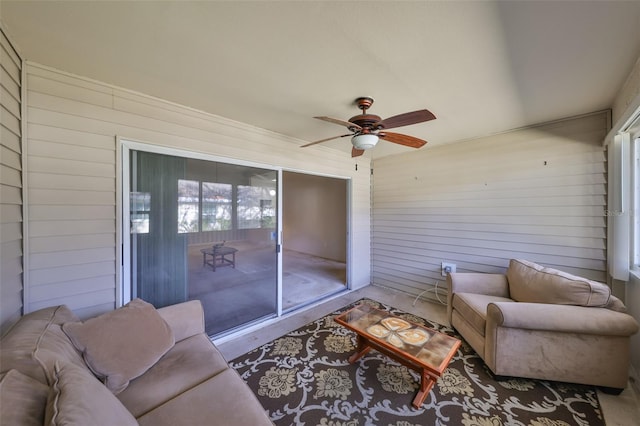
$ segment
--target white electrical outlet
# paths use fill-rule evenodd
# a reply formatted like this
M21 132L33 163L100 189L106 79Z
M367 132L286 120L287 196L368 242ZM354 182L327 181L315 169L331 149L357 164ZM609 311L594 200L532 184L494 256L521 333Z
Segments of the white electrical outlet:
M448 273L455 273L456 271L456 264L452 263L450 263L442 262L441 267L441 275L446 277Z

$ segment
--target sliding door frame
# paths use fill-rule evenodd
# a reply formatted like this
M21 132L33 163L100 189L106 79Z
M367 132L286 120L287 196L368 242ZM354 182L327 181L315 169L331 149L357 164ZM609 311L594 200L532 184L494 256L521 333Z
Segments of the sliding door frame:
M329 178L344 180L346 185L346 209L345 213L346 236L345 235L346 245L346 278L345 287L347 291L352 290L352 270L351 266L352 252L352 224L351 220L352 216L352 188L353 182L350 177L321 173L317 173L299 169L282 167L282 169L279 180L279 185L283 185L283 179L282 174L285 172L295 173L304 175ZM284 250L286 243L283 239L282 232L282 227L280 233L281 248ZM293 310L288 310L289 313L298 309L296 306ZM279 187L279 196L281 191ZM312 301L310 305L315 304ZM278 214L282 213L280 210Z
M120 307L132 300L131 273L130 264L131 248L129 243L130 229L130 205L129 201L130 169L130 152L133 150L236 165L266 169L276 171L278 176L277 189L277 222L278 230L276 238L277 264L277 301L276 316L261 323L251 325L217 339L215 343L221 343L242 334L248 333L278 321L285 315L289 315L294 311L283 313L282 264L283 210L282 206L283 190L283 171L341 179L346 180L347 190L346 226L347 230L346 243L346 291L352 290L353 280L352 274L353 244L352 222L353 180L350 176L311 172L306 170L260 163L205 153L156 145L149 142L126 137L116 136L116 154L119 159L116 163L116 198L116 225L119 230L117 237L117 244L120 248L116 257L120 263L116 279L119 284L116 290L116 305ZM327 300L323 300L301 307L307 309Z
M117 137L120 149L121 175L121 189L120 198L121 206L120 213L121 217L120 238L121 253L120 296L117 305L121 306L132 300L131 266L130 262L131 256L131 247L128 242L131 229L129 196L130 190L130 151L141 151L184 158L223 163L241 166L258 168L275 171L278 177L277 202L277 208L276 259L277 276L276 295L276 318L282 317L282 207L282 167L246 161L203 153L160 146L138 141L123 137Z

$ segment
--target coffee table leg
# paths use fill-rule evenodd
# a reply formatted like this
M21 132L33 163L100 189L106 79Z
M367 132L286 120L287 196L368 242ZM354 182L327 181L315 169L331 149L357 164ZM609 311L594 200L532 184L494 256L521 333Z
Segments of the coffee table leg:
M437 381L438 377L431 374L427 370L423 369L421 373L421 380L420 389L414 399L412 404L414 408L420 408L432 388Z
M356 352L347 360L351 363L355 362L370 351L371 349L366 339L359 335L357 337L358 342L358 346Z

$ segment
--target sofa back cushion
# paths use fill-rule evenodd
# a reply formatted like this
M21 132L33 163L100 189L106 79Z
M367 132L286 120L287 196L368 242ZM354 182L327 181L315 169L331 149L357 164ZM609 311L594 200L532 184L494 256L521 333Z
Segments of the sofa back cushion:
M3 372L14 369L44 384L52 384L54 363L57 361L74 364L83 368L87 368L80 354L61 329L61 324L69 322L78 322L79 320L70 309L63 305L41 309L23 316L7 333L0 342L0 364Z
M610 288L604 284L573 275L550 268L546 268L525 260L511 259L507 274L511 298L519 302L558 304L598 307L604 307L610 302Z
M614 311L623 313L627 313L627 309L623 302L612 294L609 301L605 307L606 308Z

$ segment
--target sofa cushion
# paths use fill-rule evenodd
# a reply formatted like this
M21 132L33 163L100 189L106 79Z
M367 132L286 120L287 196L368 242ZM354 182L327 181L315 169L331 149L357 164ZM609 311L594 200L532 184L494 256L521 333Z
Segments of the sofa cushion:
M623 313L627 313L627 309L623 302L615 296L611 295L609 301L605 307L608 309L619 312Z
M195 335L205 333L205 329L204 312L201 300L192 300L189 301L163 307L158 309L158 312L171 328L174 334L175 340L177 342Z
M131 381L128 387L117 396L126 408L137 418L169 400L210 378L229 368L227 363L221 354L205 334L201 333L176 343L155 365L141 376Z
M45 408L49 391L49 387L32 378L21 373L17 370L10 370L0 376L0 408L2 411L0 415L0 423L4 425L15 425L28 426L35 425L42 426L44 421Z
M481 294L467 293L454 293L452 301L453 309L470 324L473 329L482 336L485 336L486 320L487 307L489 303L496 302L515 302L508 298Z
M55 379L48 396L45 415L45 425L110 425L117 426L138 425L135 419L109 390L92 375L88 370L79 368L71 364L62 365L56 364L55 369Z
M519 302L559 304L585 306L595 306L599 307L606 306L610 298L610 288L604 284L573 275L550 268L546 268L529 261L512 259L507 272L511 298Z
M85 361L98 378L103 379L106 386L115 394L125 389L131 380L141 375L157 362L174 344L173 332L151 304L136 298L121 308L88 320L83 323L68 323L63 325L63 329L78 350L82 352Z
M14 369L44 384L51 384L53 375L53 367L56 360L75 364L87 368L80 354L62 331L60 324L68 322L78 322L79 320L65 305L41 309L23 316L7 333L0 342L0 363L3 372Z
M210 424L235 426L236 425L249 425L253 426L266 425L273 425L257 399L235 370L229 368L180 395L154 410L137 419L141 426L155 426L160 424L183 425L201 425Z

